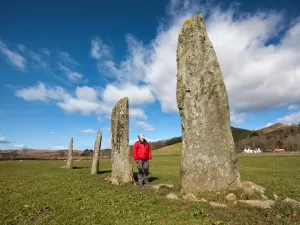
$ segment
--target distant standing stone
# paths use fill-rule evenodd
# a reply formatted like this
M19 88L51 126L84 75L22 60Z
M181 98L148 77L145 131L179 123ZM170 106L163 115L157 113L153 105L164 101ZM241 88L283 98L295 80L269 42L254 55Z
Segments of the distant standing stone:
M127 97L120 100L112 110L111 123L111 141L112 149L111 153L112 169L112 175L111 173L112 178L117 179L120 183L124 182L125 183L132 183L133 179L132 166L130 160L131 152L130 154L129 139L129 102Z
M73 152L73 136L70 141L68 154L67 167L65 168L70 169L74 168L73 167L73 158L72 160Z
M94 146L93 160L92 163L91 174L97 174L99 171L99 161L100 153L102 138L102 134L100 130L98 130Z
M183 144L182 148L181 171L181 186L183 191L190 192L218 191L225 189L235 189L241 186L238 168L238 161L234 142L230 126L230 118L228 97L222 74L214 49L207 35L203 16L200 14L195 16L190 20L186 21L179 35L177 53L177 87L176 94L179 111L182 124L182 140Z

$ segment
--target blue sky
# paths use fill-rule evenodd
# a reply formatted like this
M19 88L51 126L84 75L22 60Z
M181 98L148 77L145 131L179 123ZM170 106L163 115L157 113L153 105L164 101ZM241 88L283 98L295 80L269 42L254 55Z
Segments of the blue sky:
M176 80L176 51L178 34L184 21L197 13L204 13L208 33L217 54L224 77L229 97L231 114L231 122L233 126L250 129L261 128L273 123L298 124L300 120L300 44L300 2L295 0L277 1L266 0L256 1L241 1L234 3L230 1L180 1L176 0L130 1L83 1L76 3L72 1L1 1L0 17L0 149L29 147L39 149L56 149L67 148L70 138L74 137L75 149L93 148L96 132L100 128L103 133L103 148L110 147L110 112L117 100L124 96L128 96L130 100L130 143L135 142L138 133L144 133L149 140L165 139L181 135L180 119L178 113L175 94Z

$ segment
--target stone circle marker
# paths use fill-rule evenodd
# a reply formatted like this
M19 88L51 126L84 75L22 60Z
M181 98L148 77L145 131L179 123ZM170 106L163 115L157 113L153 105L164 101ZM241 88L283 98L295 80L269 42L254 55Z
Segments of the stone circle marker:
M192 17L192 19L185 22L179 35L177 53L177 80L176 97L182 125L182 139L181 180L181 187L183 191L191 192L217 191L229 188L230 189L241 187L240 177L238 169L238 161L234 142L230 126L230 120L229 103L226 89L220 67L216 54L207 34L203 16L204 15L200 14Z

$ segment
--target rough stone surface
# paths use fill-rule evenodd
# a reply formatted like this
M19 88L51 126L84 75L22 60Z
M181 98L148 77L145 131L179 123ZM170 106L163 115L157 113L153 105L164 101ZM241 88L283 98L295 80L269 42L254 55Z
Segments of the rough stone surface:
M168 194L166 197L169 199L176 200L174 199L178 199L180 198L176 195L172 193Z
M172 184L160 184L156 185L152 185L152 188L157 189L165 188L174 189L174 185Z
M300 202L297 201L293 199L289 198L286 198L282 201L296 205L299 207L300 207Z
M114 185L120 185L119 180L116 178L112 177L112 179L111 177L109 182Z
M102 138L102 133L98 130L94 146L93 160L92 163L91 174L97 174L99 171L99 161L100 153Z
M244 203L249 205L253 207L257 207L265 209L269 208L273 208L271 207L276 203L272 200L238 200L238 202Z
M73 136L70 141L68 155L67 165L66 168L68 169L72 169L73 167L73 162L72 158L73 154Z
M240 188L241 184L238 168L238 160L230 125L229 103L226 89L220 67L212 44L208 37L203 17L201 14L195 16L189 21L184 24L178 38L177 59L177 85L176 96L182 124L182 140L183 144L182 148L181 171L181 187L186 192L193 192L216 191L220 190Z
M253 195L256 192L263 194L265 192L265 188L258 185L250 181L243 181L242 183L242 187L245 193L249 195Z
M265 194L261 194L262 199L267 200L269 199Z
M225 208L228 206L225 204L223 204L215 202L211 201L213 202L209 202L209 205L213 207Z
M273 194L273 196L276 201L280 199L279 198L276 194Z
M191 201L199 202L200 201L194 194L190 193L189 193L183 196L183 198L184 200Z
M130 160L131 155L130 151L129 142L129 105L128 98L126 97L120 100L115 106L112 111L111 122L111 143L112 147L111 156L112 166L112 170L111 177L118 179L119 182L129 183L133 183L133 177L132 166Z
M237 199L236 195L232 193L228 194L225 198L227 201L231 202L235 202Z
M207 203L209 201L203 198L202 198L198 201Z

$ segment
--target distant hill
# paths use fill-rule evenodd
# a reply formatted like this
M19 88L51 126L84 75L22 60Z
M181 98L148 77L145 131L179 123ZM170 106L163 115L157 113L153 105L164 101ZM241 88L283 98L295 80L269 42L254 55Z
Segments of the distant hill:
M35 160L39 159L50 160L63 160L67 159L68 151L69 150L32 150L27 149L25 150L4 150L0 151L0 160ZM86 150L82 151L78 150L74 150L73 153L73 158L76 159L88 159L92 158L93 152L93 150ZM100 152L100 157L105 158L106 158L110 157L110 150L103 150L101 151Z
M163 148L161 147L168 146L183 142L182 141L182 137L180 136L181 137L176 137L166 140L162 140L155 142L150 142L151 147L153 150ZM241 140L245 138L250 134L251 134L251 131L249 130L233 127L231 127L233 138L235 143L236 143Z
M231 128L236 147L238 151L242 151L245 147L258 148L258 147L264 150L279 148L283 148L289 151L300 151L300 125L287 126L280 124L274 124L274 125L255 131L233 127ZM0 151L0 160L34 159L53 159L62 160L66 159L68 150L37 150L26 149L22 150L10 150ZM165 154L167 150L169 154L181 153L181 147L182 137L175 137L170 139L153 142L149 142L153 151L160 149L154 154ZM91 159L94 151L86 149L85 151L75 150L74 151L73 159ZM109 158L111 154L111 149L106 149L101 151L100 152L100 158Z
M236 146L237 150L242 151L246 147L256 148L260 148L264 150L270 150L278 148L280 149L284 149L288 151L300 151L300 125L285 125L277 123L271 126L258 130L252 132L245 138L237 141Z

